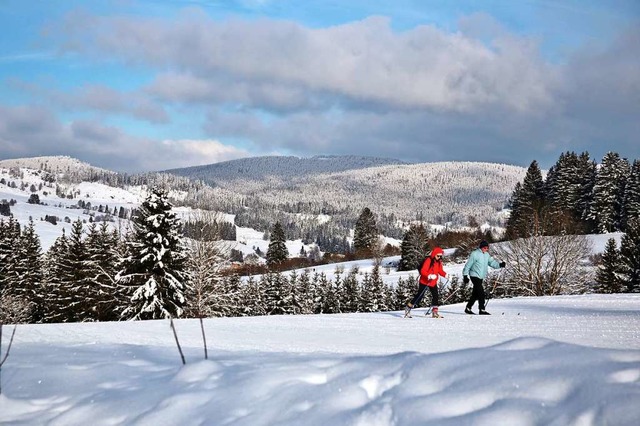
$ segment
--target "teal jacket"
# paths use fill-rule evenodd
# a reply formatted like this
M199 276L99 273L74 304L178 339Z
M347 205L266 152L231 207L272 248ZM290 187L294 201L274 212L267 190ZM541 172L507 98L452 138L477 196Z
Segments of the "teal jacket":
M469 275L470 276L485 279L488 272L488 265L495 269L501 268L499 262L490 256L488 252L484 254L480 248L473 250L463 269L463 276Z

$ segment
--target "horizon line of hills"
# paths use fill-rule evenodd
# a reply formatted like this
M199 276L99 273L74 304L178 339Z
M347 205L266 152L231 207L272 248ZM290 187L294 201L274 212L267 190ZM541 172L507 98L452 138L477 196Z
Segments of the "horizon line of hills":
M236 215L237 224L267 232L276 220L285 226L285 232L303 236L294 222L309 221L311 216L332 216L333 223L324 227L338 226L343 234L352 227L363 207L369 207L376 216L385 235L396 238L401 237L401 228L411 221L420 221L432 224L454 226L467 224L471 215L479 222L499 227L504 223L503 211L514 187L525 176L526 168L502 164L474 162L407 163L401 160L359 156L318 156L307 158L288 156L253 157L200 166L131 175L122 174L95 167L70 157L56 156L0 160L0 167L24 167L44 170L54 174L63 173L64 177L56 177L61 183L72 184L84 181L96 181L117 187L140 185L160 185L186 193L183 199L174 201L191 207L219 211Z

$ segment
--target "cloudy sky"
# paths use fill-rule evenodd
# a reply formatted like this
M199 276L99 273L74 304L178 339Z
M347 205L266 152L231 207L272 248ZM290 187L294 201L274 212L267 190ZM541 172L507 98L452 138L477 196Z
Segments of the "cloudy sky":
M408 0L199 0L37 1L1 0L0 13L0 159L47 155L69 155L95 165L119 171L145 171L204 164L257 155L288 155L349 154L388 157L414 162L457 160L498 162L526 166L534 159L549 168L563 151L588 151L598 162L611 149L630 159L640 158L640 2L636 0L488 1Z

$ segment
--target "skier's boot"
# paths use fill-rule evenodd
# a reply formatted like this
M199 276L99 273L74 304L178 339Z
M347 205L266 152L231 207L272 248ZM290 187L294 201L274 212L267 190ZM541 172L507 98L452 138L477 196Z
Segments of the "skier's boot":
M411 313L411 309L409 306L405 306L404 313L404 317L407 318L412 318Z
M438 311L438 307L434 307L432 310L432 317L435 318L443 318L443 317L439 315Z
M479 313L479 315L491 315L490 313L484 310L480 310Z
M465 313L471 315L475 315L475 313L470 309L472 308L466 307L465 309Z

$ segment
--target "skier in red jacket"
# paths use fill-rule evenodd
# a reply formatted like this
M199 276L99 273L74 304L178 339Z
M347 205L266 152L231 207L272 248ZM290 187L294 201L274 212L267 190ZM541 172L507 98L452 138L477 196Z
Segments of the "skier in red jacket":
M439 298L437 284L440 276L446 278L447 275L442 266L442 257L444 253L440 247L437 247L432 250L431 254L423 263L420 270L419 289L412 302L408 303L405 308L405 317L411 317L410 310L420 302L428 288L430 291L432 299L432 316L435 318L441 318L438 312Z

